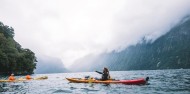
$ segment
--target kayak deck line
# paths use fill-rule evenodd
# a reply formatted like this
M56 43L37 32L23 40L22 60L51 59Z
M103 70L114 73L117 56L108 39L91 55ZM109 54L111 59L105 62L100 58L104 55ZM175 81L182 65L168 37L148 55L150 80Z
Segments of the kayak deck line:
M148 82L149 78L150 77L146 77L144 80L144 78L140 78L129 80L105 80L105 81L93 79L89 79L75 78L66 78L69 82L76 83L95 83L110 84L120 84L133 85L137 85L146 84Z

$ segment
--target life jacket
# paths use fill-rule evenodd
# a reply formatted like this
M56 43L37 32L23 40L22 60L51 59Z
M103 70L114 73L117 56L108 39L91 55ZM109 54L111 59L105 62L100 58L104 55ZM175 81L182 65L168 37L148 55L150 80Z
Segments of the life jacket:
M103 73L102 76L102 80L108 80L109 78L109 74L105 73Z
M27 80L31 79L31 76L30 75L26 75L26 79L29 79Z
M11 76L7 79L11 80L15 80L14 76Z

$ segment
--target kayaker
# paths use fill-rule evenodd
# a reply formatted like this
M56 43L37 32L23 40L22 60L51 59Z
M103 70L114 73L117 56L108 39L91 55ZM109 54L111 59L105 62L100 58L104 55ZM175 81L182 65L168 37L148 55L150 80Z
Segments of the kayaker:
M30 75L26 75L26 79L28 80L32 79Z
M108 68L104 67L103 72L96 71L97 73L102 74L102 76L101 80L106 80L110 79L110 76Z
M15 80L14 74L12 72L11 77L10 75L8 79L12 81Z

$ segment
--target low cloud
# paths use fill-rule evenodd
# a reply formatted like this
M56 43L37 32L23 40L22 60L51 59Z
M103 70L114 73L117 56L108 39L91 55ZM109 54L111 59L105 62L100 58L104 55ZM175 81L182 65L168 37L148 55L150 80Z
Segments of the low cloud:
M119 51L125 48L138 42L144 37L147 39L154 41L154 40L163 35L171 28L177 24L183 17L189 15L190 5L190 0L164 0L160 1L144 0L98 0L94 1L90 0L50 0L34 0L30 1L24 0L0 0L0 20L4 23L11 26L15 29L15 38L24 48L28 48L32 50L39 56L45 55L58 58L62 60L67 67L73 63L76 60L85 56L89 54L98 54L104 52L109 52L114 50Z
M62 59L54 58L56 57L44 56L39 56L37 60L38 62L37 63L36 70L33 72L41 74L46 73L59 73L68 72L65 68L61 60Z

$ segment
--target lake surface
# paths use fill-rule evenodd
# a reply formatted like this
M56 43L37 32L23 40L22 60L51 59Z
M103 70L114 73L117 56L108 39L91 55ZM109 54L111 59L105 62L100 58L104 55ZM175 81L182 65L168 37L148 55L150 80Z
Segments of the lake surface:
M177 69L175 70L157 70L125 71L111 71L110 73L112 77L112 78L119 79L132 79L146 77L150 77L149 81L147 85L133 85L113 84L107 85L103 84L81 83L70 83L64 78L67 77L71 77L80 78L88 75L94 77L100 77L102 76L94 72L90 72L70 73L46 74L35 74L31 76L33 77L48 76L48 80L36 80L21 82L12 82L0 83L0 94L53 94L64 94L68 93L81 94L190 94L190 69ZM6 77L1 77L1 79L6 79ZM17 76L18 79L21 76Z

